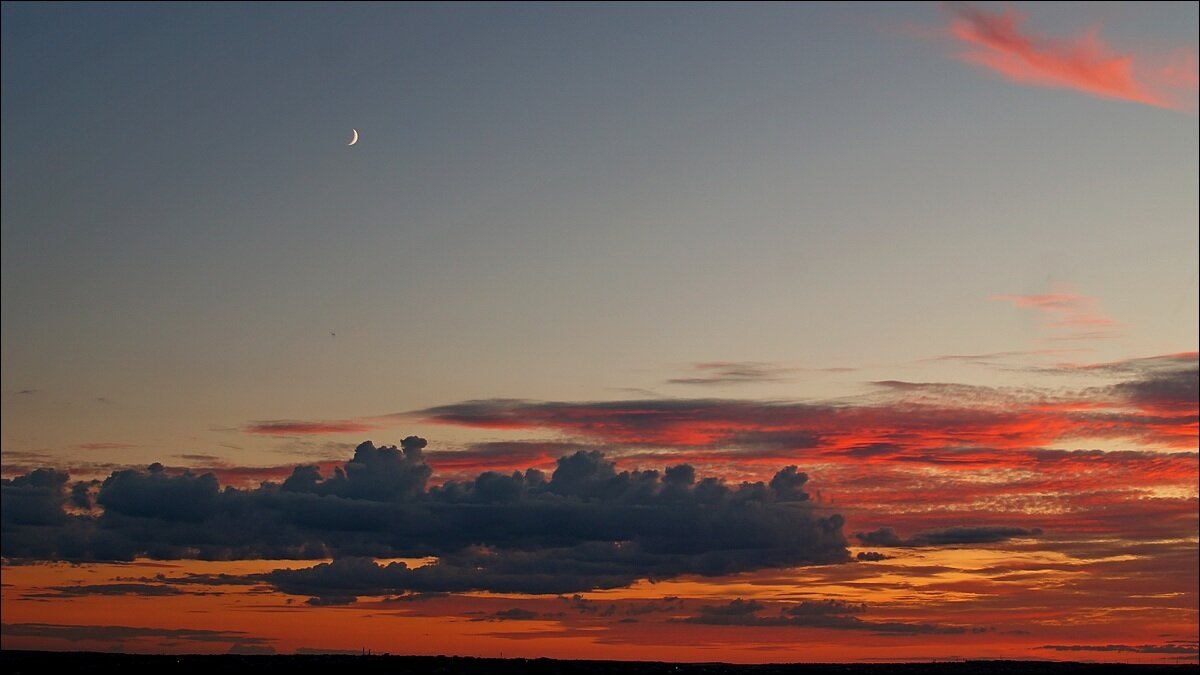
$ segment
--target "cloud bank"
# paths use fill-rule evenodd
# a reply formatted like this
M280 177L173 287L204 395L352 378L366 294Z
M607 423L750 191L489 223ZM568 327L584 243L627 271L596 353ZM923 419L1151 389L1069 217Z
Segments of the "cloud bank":
M803 489L808 477L794 466L782 467L770 481L729 484L717 478L699 478L691 465L679 464L658 470L619 471L600 451L582 451L560 458L550 476L534 469L506 474L487 471L469 479L430 486L423 439L409 436L399 447L360 443L352 459L326 477L316 466L298 466L286 480L250 490L222 487L214 474L170 473L157 463L146 470L117 470L101 483L92 506L80 513L67 473L42 469L0 483L2 554L11 560L130 560L139 556L160 559L335 559L308 569L276 571L258 578L286 591L329 599L406 591L487 591L560 593L626 586L640 579L664 579L684 574L717 575L768 568L849 561L841 516L816 507ZM412 558L434 556L436 563L412 568L399 561L380 566L372 558ZM114 587L111 592L146 590Z

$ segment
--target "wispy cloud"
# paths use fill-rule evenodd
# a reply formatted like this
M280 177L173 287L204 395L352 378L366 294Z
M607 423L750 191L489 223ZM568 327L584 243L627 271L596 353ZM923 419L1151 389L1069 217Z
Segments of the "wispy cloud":
M1101 38L1099 28L1094 26L1074 38L1059 38L1040 35L1024 27L1026 16L1012 7L996 12L965 4L953 4L944 6L950 18L945 33L966 49L957 55L962 60L995 73L1013 82L1040 87L1070 89L1098 97L1128 101L1169 109L1194 109L1197 86L1197 57L1194 49L1178 48L1172 57L1155 64L1149 56L1118 52Z
M1095 298L1070 291L1064 290L1044 293L1016 295L1009 294L992 296L992 300L1008 302L1019 308L1036 312L1043 323L1053 334L1049 339L1058 340L1079 340L1112 338L1116 336L1116 332L1123 324L1102 313Z
M778 381L786 379L786 375L794 370L767 362L742 361L738 362L710 362L693 364L692 369L698 373L693 376L668 379L667 384L696 385L718 385L741 384Z
M1196 424L1195 359L1174 359L1160 372L1135 371L1121 383L1071 393L1027 388L991 388L953 383L878 381L879 396L871 400L798 402L733 399L664 399L612 401L553 402L501 399L469 401L436 407L413 413L429 423L488 429L555 431L582 442L649 449L670 448L692 451L785 454L805 449L829 454L892 446L911 451L934 451L945 448L1043 448L1065 440L1130 439L1145 445L1178 449L1194 448Z
M247 433L272 436L294 436L366 432L376 428L376 425L357 420L311 421L283 420L269 420L249 423L241 429Z

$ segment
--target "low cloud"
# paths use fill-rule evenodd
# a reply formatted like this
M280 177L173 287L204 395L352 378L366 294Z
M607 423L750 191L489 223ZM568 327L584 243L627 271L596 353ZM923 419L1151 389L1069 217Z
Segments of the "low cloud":
M867 612L867 606L838 600L814 600L780 605L776 613L761 613L767 606L754 600L747 601L739 598L722 605L711 605L702 607L699 614L678 620L685 623L726 626L769 627L801 627L867 631L876 633L889 634L965 633L966 628L919 623L871 621L862 619L857 615Z
M1166 654L1195 655L1200 654L1200 648L1193 645L1167 644L1155 645L1138 645L1106 644L1104 645L1045 645L1037 648L1040 649L1067 652L1114 652L1152 654Z
M1043 530L1036 528L1028 529L1016 527L992 526L980 526L976 527L955 527L923 531L906 538L901 537L892 527L883 527L870 532L857 533L853 536L865 545L884 547L915 547L984 544L1002 542L1013 538L1041 536Z
M124 644L131 640L146 639L164 639L200 643L231 643L248 647L269 647L263 639L238 631L157 628L111 625L88 625L25 623L5 623L0 626L0 634L12 637L26 637L58 639L73 643L86 642L120 643Z
M660 470L620 470L599 451L580 451L559 459L550 475L534 469L509 473L483 472L471 479L430 486L423 439L409 436L399 447L360 443L352 459L326 476L315 466L298 466L285 481L249 490L222 488L214 474L169 473L161 465L114 472L97 488L98 513L68 514L69 480L64 472L41 470L3 482L0 547L10 560L129 560L143 556L160 559L307 559L333 557L335 561L300 570L279 570L254 578L286 592L318 598L321 603L352 601L355 596L421 592L489 591L555 594L625 586L641 579L666 579L684 574L717 575L767 568L849 561L840 515L825 513L811 502L803 489L808 477L794 466L782 467L769 481L728 484L718 478L699 478L691 465L679 464ZM398 562L380 566L370 558L437 557L435 564L412 568Z
M160 584L130 583L113 583L109 584L99 584L49 587L49 593L41 593L29 595L25 597L61 597L104 596L131 596L154 597L181 595L186 593L175 586Z
M311 421L281 420L254 421L241 428L246 433L271 436L300 436L333 434L364 433L376 428L375 425L356 420Z
M537 619L541 616L536 612L520 608L513 608L502 610L483 616L470 619L475 622L494 621L516 621L533 620Z
M1194 451L1197 410L1200 406L1196 393L1197 367L1195 355L1155 360L1155 368L1129 366L1123 371L1109 370L1125 379L1113 385L1071 392L1033 388L999 388L952 383L887 381L875 382L879 395L852 401L783 401L709 398L563 402L510 399L473 400L433 407L410 413L428 423L490 429L557 432L582 443L611 447L729 452L745 457L786 457L804 449L843 453L911 454L915 449L941 453L948 448L1041 449L1067 439L1131 439L1140 443Z
M782 367L773 363L744 361L742 362L710 362L693 364L691 369L697 373L693 376L668 379L667 384L710 386L717 385L747 384L765 382L783 381L794 369Z

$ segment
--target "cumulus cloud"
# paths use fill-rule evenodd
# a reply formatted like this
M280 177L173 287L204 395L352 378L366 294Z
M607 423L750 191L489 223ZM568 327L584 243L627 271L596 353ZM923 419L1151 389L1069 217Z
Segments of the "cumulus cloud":
M624 586L640 579L663 579L685 574L716 575L764 568L847 561L842 516L821 512L802 489L808 477L793 466L781 468L770 481L729 484L717 478L699 478L691 465L674 465L661 470L620 470L599 451L582 451L560 458L554 471L483 472L471 479L430 486L423 439L409 436L399 447L361 443L350 460L327 477L315 466L298 466L285 481L249 490L222 488L213 474L170 473L161 466L114 472L97 490L98 513L67 514L68 477L63 472L41 471L3 482L3 554L11 559L126 560L141 556L164 559L335 558L333 562L298 570L278 570L256 578L287 592L318 597L320 602L345 602L357 596L396 593L483 590L534 593L563 593ZM370 558L437 557L435 564L411 568L401 562L379 565Z

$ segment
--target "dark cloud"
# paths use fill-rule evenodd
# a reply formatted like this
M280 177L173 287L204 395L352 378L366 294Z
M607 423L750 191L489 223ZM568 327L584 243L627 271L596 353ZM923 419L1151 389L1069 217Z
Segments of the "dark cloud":
M1135 645L1108 644L1104 645L1044 645L1037 649L1071 652L1121 652L1151 654L1171 654L1194 655L1200 654L1200 650L1197 646L1176 644L1148 645Z
M921 531L908 538L902 538L892 527L884 527L865 533L861 532L854 535L859 541L866 545L885 547L912 547L958 545L993 543L1019 537L1041 536L1042 532L1039 528L1028 529L1015 527L995 526L979 526L977 527L954 527Z
M7 530L9 526L49 526L58 525L66 521L67 517L63 508L67 500L64 489L69 477L66 472L50 469L37 469L26 475L0 480L0 498L4 504L0 512L0 525Z
M470 619L476 622L488 621L533 620L539 618L540 615L536 612L520 608L513 608L502 610L483 616Z
M866 562L873 562L891 559L893 557L882 553L871 551L869 552L859 552L856 556L856 560Z
M227 653L237 655L245 655L268 656L276 654L275 648L269 645L257 644L234 643L229 649Z
M84 625L29 623L5 623L0 626L0 633L12 637L30 637L60 639L70 642L123 642L127 640L143 638L159 638L202 643L232 643L236 645L267 646L262 639L239 631L155 628L107 625Z
M941 626L927 623L879 622L865 620L856 616L867 611L867 606L838 600L814 600L780 605L776 613L760 613L768 606L753 600L747 601L739 598L722 605L701 606L699 614L678 620L685 623L726 626L769 627L808 627L847 630L858 630L889 634L964 633L968 629L952 626Z
M110 584L101 584L49 587L50 593L32 595L27 597L76 597L96 595L107 596L135 596L152 597L181 595L185 592L171 585L136 583L112 583Z
M351 460L326 477L317 466L298 466L284 482L246 490L220 486L215 474L173 473L156 464L145 470L118 470L100 484L96 497L97 512L67 515L67 474L45 470L3 482L3 555L13 560L127 560L142 556L161 559L334 558L333 562L297 570L279 570L254 578L290 593L343 604L358 596L426 592L486 591L557 594L625 586L641 579L664 579L684 574L717 575L767 568L849 561L839 515L821 512L802 490L808 477L793 466L781 468L770 481L729 484L714 478L699 478L689 464L658 470L620 470L599 451L582 451L560 458L554 471L482 472L471 479L430 486L423 439L409 436L398 448L361 443ZM411 568L403 563L377 564L371 558L421 557L436 556L435 564Z
M1137 378L1112 385L1110 389L1115 395L1137 406L1150 409L1186 412L1195 410L1200 396L1200 369L1194 360L1188 365L1168 370L1156 370L1142 374Z

